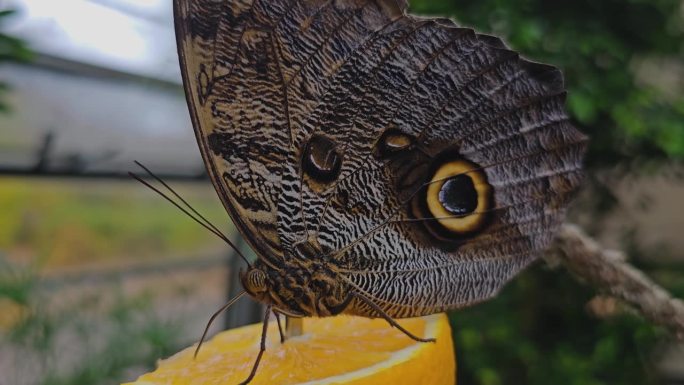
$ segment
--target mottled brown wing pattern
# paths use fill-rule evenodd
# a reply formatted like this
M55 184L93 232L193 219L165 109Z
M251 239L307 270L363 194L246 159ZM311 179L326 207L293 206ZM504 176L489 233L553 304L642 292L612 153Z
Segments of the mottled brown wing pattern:
M492 296L516 273L526 266L548 245L564 215L565 207L581 181L581 162L585 138L571 126L564 111L563 79L556 68L523 60L498 39L459 27L449 20L416 18L405 14L405 4L389 0L303 1L268 0L240 1L176 0L179 49L198 141L217 189L234 220L264 260L287 265L289 260L313 258L325 265L351 291L363 294L394 317L414 316L472 304ZM445 182L431 179L443 166L463 168L448 178L479 174L491 190L481 212L474 209L468 213L485 218L474 231L444 233L453 220L423 215L429 185ZM366 304L353 301L345 312L374 316ZM328 174L316 174L306 170L307 156L322 151L326 157L313 157L313 164ZM314 257L300 253L302 244L315 251Z
M282 76L268 26L274 21L275 15L284 12L286 4L280 1L263 8L264 3L244 1L175 1L177 35L181 65L189 105L197 139L211 178L226 208L242 233L263 258L282 258L282 250L277 233L277 210L282 166L288 156L290 135L287 125L285 96L282 90Z
M380 28L390 20L385 14L401 13L390 4L367 6L368 2L348 5L330 1L176 1L175 12L182 72L198 141L212 178L226 207L242 232L263 257L278 256L291 245L290 232L277 234L278 215L288 217L296 214L286 206L277 207L281 195L293 200L281 183L282 167L288 167L295 139L302 140L302 135L298 134L300 122L316 104L338 62L342 61L373 28ZM330 35L343 30L345 35L331 40ZM292 216L294 228L302 222Z

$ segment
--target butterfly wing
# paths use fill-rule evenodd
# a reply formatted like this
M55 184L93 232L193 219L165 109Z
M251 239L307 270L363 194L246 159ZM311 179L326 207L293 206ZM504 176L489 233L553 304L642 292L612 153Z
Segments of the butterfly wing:
M259 255L274 258L282 257L282 253L276 229L278 196L281 188L281 168L290 148L290 144L281 74L269 34L262 31L262 23L270 23L270 14L248 1L200 1L178 0L174 2L177 43L186 95L196 136L206 167L221 200L240 231Z
M563 79L556 68L523 60L496 38L481 35L443 19L425 19L406 16L404 3L391 0L303 1L269 0L214 2L180 0L176 2L179 48L196 134L211 176L230 214L263 257L314 258L327 262L350 289L365 295L395 317L412 316L475 303L494 295L512 276L531 262L549 243L580 180L584 137L570 125L564 110ZM363 303L353 303L346 311L366 315L373 314ZM314 254L302 253L301 245L309 245Z
M174 0L178 49L186 95L197 140L210 177L225 207L243 235L262 258L282 258L283 248L278 232L279 198L284 194L282 185L283 167L291 158L298 121L317 100L311 90L321 86L320 80L328 75L342 48L350 50L354 47L335 47L326 51L328 62L311 67L307 61L319 51L329 34L357 13L354 6L335 8L334 12L322 11L330 8L331 2L299 1L246 1ZM370 30L363 26L349 41L359 38L389 21L386 14L399 13L398 8L379 12L368 12L356 23L368 23Z

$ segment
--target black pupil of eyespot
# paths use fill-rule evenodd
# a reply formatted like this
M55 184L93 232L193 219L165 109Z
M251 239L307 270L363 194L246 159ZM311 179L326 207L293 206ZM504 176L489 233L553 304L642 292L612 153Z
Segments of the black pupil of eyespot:
M471 178L466 175L457 175L445 181L439 192L439 200L443 207L449 212L455 215L463 215L471 213L475 210L478 204L478 194Z

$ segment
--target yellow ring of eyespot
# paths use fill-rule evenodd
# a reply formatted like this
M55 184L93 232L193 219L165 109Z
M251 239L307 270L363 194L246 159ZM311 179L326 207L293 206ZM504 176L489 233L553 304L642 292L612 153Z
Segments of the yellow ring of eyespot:
M487 181L483 172L474 164L464 160L458 160L445 163L436 171L428 188L426 197L427 201L427 207L434 218L445 228L450 232L459 233L466 233L478 230L484 223L486 216L486 212L489 208L490 202L491 187ZM455 215L445 209L439 199L439 193L446 181L453 176L467 174L471 179L477 195L477 205L473 213L461 217L451 218Z

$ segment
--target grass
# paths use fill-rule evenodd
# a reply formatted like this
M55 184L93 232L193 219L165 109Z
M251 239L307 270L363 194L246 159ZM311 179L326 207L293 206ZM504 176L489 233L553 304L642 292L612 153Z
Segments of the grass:
M145 284L143 292L137 289L132 293L126 281L91 286L66 282L57 288L44 284L44 276L61 269L88 266L123 266L142 261L188 258L205 252L224 249L222 242L148 189L131 181L107 181L0 178L0 353L11 366L6 380L19 385L115 384L130 379L133 373L150 370L158 358L167 356L187 342L187 315L180 310L188 300L191 290L177 290L167 279L159 286ZM179 193L220 228L230 234L232 227L210 184L206 183L173 183ZM172 305L178 312L159 314L160 293L173 293Z
M76 180L47 180L0 178L0 240L0 251L7 253L9 259L26 261L38 258L43 268L48 268L106 262L124 263L143 259L176 257L195 253L200 250L220 248L220 241L161 198L141 185L131 182L108 182ZM230 233L229 220L210 185L207 181L202 184L178 184L178 191L201 212L208 214L209 220Z

